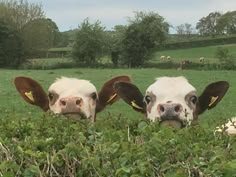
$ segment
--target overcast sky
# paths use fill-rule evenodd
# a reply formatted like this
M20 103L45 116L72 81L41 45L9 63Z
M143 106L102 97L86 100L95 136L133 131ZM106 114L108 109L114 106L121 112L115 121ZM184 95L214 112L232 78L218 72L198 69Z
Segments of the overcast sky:
M99 20L106 29L110 30L116 25L127 25L127 17L133 17L135 11L153 11L164 17L169 24L176 26L185 23L189 23L195 26L199 19L207 15L211 12L217 11L223 13L236 10L236 0L112 0L65 0L28 0L28 2L33 3L41 3L45 12L47 17L52 19L58 26L60 31L64 31L76 28L84 19L88 17L92 21Z

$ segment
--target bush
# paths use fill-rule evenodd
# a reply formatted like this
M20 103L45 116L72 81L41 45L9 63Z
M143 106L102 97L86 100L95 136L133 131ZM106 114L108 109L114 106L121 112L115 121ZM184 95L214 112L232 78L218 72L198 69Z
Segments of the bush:
M89 23L89 19L85 19L80 26L76 34L75 44L74 45L72 51L72 56L75 62L78 63L83 63L87 65L88 66L93 65L97 63L97 59L101 57L103 54L104 49L106 44L105 43L105 38L104 27L101 26L101 22L97 21L93 24Z
M181 49L188 48L199 47L203 47L217 45L234 44L236 43L236 37L234 36L229 36L231 37L225 36L220 36L216 38L205 38L205 39L198 37L200 38L195 38L189 41L185 41L179 42L180 41L174 42L166 43L164 47L160 46L157 48L164 49Z
M227 48L219 47L218 47L215 56L216 54L216 58L218 58L222 69L236 69L236 57L230 54Z
M25 117L20 117L14 114L7 114L5 118L0 118L0 128L1 132L0 145L0 171L3 176L72 176L130 176L134 177L139 176L146 176L187 177L189 176L196 177L201 175L206 176L235 176L236 166L235 160L236 156L235 150L236 146L235 137L228 137L223 132L214 136L211 122L206 128L202 125L196 125L185 129L177 130L159 127L159 125L136 117L127 119L126 117L110 115L97 120L96 124L91 124L85 121L76 122L60 117L51 116L44 114L34 117L34 114L26 114Z

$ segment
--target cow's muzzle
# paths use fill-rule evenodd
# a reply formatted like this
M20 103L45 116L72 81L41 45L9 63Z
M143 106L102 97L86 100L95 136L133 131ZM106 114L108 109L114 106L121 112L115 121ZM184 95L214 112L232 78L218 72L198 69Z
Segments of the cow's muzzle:
M185 127L185 126L184 122L180 119L180 114L183 110L183 108L181 104L169 103L165 103L167 104L159 104L157 108L160 115L160 119L159 117L160 123L161 125L170 126L176 128L181 128Z

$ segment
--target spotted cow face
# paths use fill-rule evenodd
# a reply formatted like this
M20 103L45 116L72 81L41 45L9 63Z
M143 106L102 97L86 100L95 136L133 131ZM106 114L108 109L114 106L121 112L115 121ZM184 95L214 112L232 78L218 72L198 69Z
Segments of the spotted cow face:
M236 133L236 117L232 117L228 122L223 125L219 126L221 127L216 127L216 129L215 133L220 132L224 132L228 135L235 135Z
M147 118L153 121L159 120L164 123L166 119L169 121L175 121L175 118L179 122L186 124L190 124L192 120L196 117L196 110L197 96L196 89L192 85L188 83L186 79L182 77L172 78L166 77L162 77L164 78L157 79L156 82L148 87L144 100L146 104Z
M92 118L93 119L95 118L95 114L96 104L98 100L98 94L95 86L88 81L86 80L81 80L73 78L67 78L63 77L59 79L58 79L49 87L48 92L49 107L52 112L56 114L73 115L80 117Z
M55 114L68 115L76 119L85 118L92 119L90 120L95 121L96 113L104 109L106 105L111 104L118 100L119 98L114 89L113 84L118 81L130 82L129 76L117 76L106 82L105 83L99 93L98 93L96 88L90 81L73 78L62 77L58 79L50 86L48 90L48 94L46 94L40 84L36 81L30 78L26 77L16 77L14 82L17 90L26 102L40 107L45 111L49 110Z
M184 77L160 77L162 78L157 78L155 82L147 88L145 96L142 95L142 94L136 86L130 83L122 82L117 82L114 86L119 96L127 103L132 106L134 110L141 112L146 114L147 118L153 121L159 121L161 125L168 125L179 128L184 127L191 124L192 121L197 119L198 115L202 113L207 109L211 109L217 105L223 97L228 89L229 85L226 81L221 81L210 84L206 87L203 93L199 97L196 90Z

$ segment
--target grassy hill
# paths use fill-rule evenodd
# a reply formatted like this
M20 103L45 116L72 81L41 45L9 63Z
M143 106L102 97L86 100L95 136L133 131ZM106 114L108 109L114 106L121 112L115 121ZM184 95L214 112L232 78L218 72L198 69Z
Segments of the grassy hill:
M205 57L206 61L206 62L213 63L218 63L218 59L215 57L215 53L216 53L218 47L222 47L227 48L232 55L236 56L236 44L232 44L228 45L219 45L215 46L201 47L185 49L166 50L160 51L155 52L152 58L151 62L155 63L156 61L157 63L161 62L160 57L161 56L171 56L173 62L177 62L178 63L183 60L188 60L199 63L198 62L200 57Z

